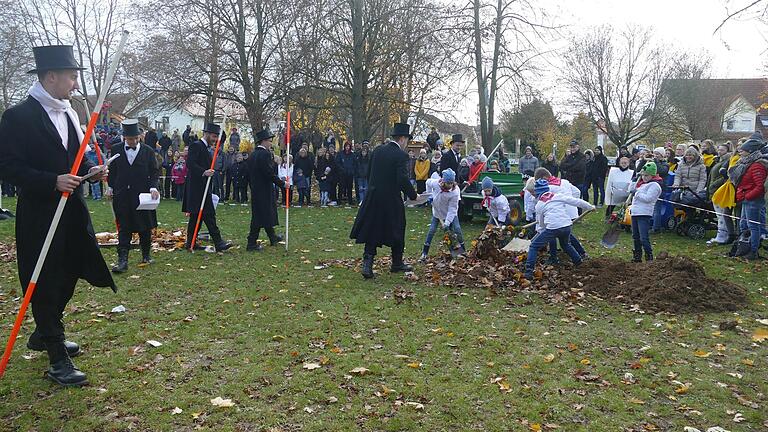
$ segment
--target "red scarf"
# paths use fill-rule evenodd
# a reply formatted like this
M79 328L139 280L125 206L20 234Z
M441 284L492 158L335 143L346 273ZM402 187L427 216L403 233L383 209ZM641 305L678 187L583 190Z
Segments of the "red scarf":
M557 177L553 176L552 176L547 179L549 185L553 185L560 186L561 184L561 179Z
M644 184L654 182L663 182L663 180L660 176L656 175L654 176L653 176L649 182L644 182L642 175L636 184L636 188L638 188Z

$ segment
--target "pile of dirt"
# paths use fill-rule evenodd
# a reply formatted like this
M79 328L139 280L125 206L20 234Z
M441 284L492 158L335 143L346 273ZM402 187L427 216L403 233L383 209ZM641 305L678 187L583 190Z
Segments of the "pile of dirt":
M543 264L547 254L541 254L533 282L523 279L526 254L503 251L499 247L509 234L498 230L485 231L475 242L466 258L461 260L451 260L448 254L439 255L426 263L427 282L436 285L455 287L473 287L486 288L498 293L517 293L523 291L536 291L552 302L570 301L579 303L588 295L627 305L634 309L651 312L687 313L735 311L747 305L747 293L744 288L731 282L708 278L702 266L691 259L683 256L669 257L660 254L660 258L652 262L635 263L613 258L600 258L587 260L577 268L571 265L567 257L561 258L562 265L548 266Z
M632 305L644 311L657 312L686 313L736 311L748 304L747 292L744 288L729 281L708 278L702 266L697 262L685 256L676 256L643 263L632 263L610 258L602 258L585 261L580 267L567 269L563 271L548 271L542 279L549 286L558 290L582 290L608 300Z
M8 243L0 242L0 262L6 263L15 261L16 257L16 250L15 243Z

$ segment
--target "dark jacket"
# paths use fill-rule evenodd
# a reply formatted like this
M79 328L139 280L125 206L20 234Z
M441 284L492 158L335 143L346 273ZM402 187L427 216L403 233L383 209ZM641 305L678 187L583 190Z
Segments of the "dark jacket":
M411 199L416 199L417 195L409 180L408 172L408 162L409 156L395 142L389 142L375 148L371 154L368 179L368 188L349 237L355 239L357 243L364 243L376 246L385 246L396 247L404 244L406 222L404 205L402 195L403 193Z
M24 289L28 284L61 196L56 190L57 175L69 173L78 153L79 144L74 124L69 123L69 141L67 150L63 147L58 132L40 103L31 96L5 111L0 122L0 179L18 186L15 226L19 280ZM41 283L35 293L35 300L40 300L53 293L47 293L45 280L65 280L74 277L87 280L91 285L116 289L114 282L98 247L89 212L82 194L82 184L68 199L42 271ZM77 175L85 175L93 164L87 160L83 160Z
M371 153L369 152L365 157L362 153L357 154L355 160L355 178L367 178L369 169L370 157Z
M440 135L435 131L433 131L427 136L426 141L430 147L433 151L438 150L437 142L440 138Z
M234 162L230 167L229 174L233 180L233 184L235 188L246 186L248 182L248 175L246 159L239 162Z
M348 153L342 150L341 152L337 153L336 158L336 163L341 175L352 177L355 173L355 154L351 151Z
M317 168L315 174L319 181L321 177L328 177L325 179L331 182L335 182L337 174L337 167L334 158L326 159L324 156L317 160ZM326 176L325 171L326 167L330 167L331 169L330 173Z
M607 176L609 163L607 158L604 154L600 153L595 155L594 160L592 167L592 180L597 181L604 180Z
M144 138L145 144L152 148L154 151L159 140L158 139L157 133L153 131L148 131L147 133L146 131Z
M303 174L306 178L311 180L315 168L314 165L314 160L308 155L305 157L301 158L298 154L294 160L294 171L298 169L302 170Z
M212 158L207 145L204 141L199 140L190 144L188 149L187 164L187 175L185 183L185 194L182 204L182 211L197 215L201 205L206 184L208 178L203 176L203 172L211 168ZM211 214L215 216L215 210L212 201L212 187L209 187L205 199L203 213L207 215Z
M542 167L547 169L552 175L556 177L559 176L560 172L559 166L556 161L545 161L542 166Z
M128 232L140 232L150 230L157 227L156 211L136 210L139 204L139 193L149 193L151 188L158 189L158 177L159 173L155 166L155 160L154 153L151 148L145 145L138 145L138 153L131 166L126 155L125 145L121 144L112 147L112 155L121 154L110 166L108 182L113 191L113 206L119 229Z
M585 183L586 171L586 156L580 151L568 155L561 161L560 168L562 172L562 177L570 182L577 187Z
M247 160L247 167L249 183L251 190L251 229L273 227L278 225L278 221L275 192L273 185L277 186L281 189L285 189L285 183L275 175L276 164L274 162L274 158L270 152L262 147L258 146Z
M440 168L441 171L451 168L455 173L458 173L459 165L461 158L460 154L458 157L452 149L448 149L442 153Z
M166 134L164 134L162 138L159 141L160 147L161 145L162 154L165 155L167 154L167 150L171 147L172 143L172 141L170 137Z

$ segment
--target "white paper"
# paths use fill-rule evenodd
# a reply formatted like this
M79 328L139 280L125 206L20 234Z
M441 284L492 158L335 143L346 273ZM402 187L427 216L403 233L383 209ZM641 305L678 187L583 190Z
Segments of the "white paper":
M220 198L218 195L214 194L212 194L212 202L214 209L216 209L220 200Z
M139 196L139 205L136 210L156 210L158 206L160 201L160 196L155 200L152 199L151 193L140 193Z

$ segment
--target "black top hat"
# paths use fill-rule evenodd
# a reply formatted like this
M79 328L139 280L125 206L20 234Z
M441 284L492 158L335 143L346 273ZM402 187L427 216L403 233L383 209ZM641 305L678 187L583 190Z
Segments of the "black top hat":
M134 119L127 119L122 122L123 137L138 137L140 134L138 120Z
M262 141L272 139L275 135L268 129L263 129L254 135L254 141L255 143L259 143Z
M221 126L213 123L207 123L203 129L203 132L209 132L207 133L217 134L217 135L221 133Z
M574 146L579 145L579 143L576 139L572 140L569 144L569 146Z
M50 46L33 47L33 51L36 67L28 72L29 74L53 70L84 70L79 65L75 59L72 45L52 45Z
M410 132L410 126L406 123L395 123L392 129L391 136L393 137L406 136L412 139L412 136Z
M454 143L459 142L464 143L466 142L462 134L454 134L452 137L452 142Z

